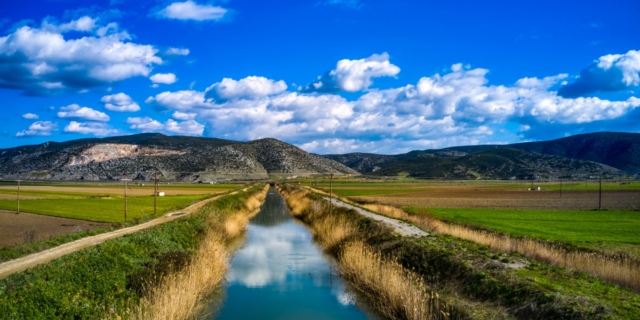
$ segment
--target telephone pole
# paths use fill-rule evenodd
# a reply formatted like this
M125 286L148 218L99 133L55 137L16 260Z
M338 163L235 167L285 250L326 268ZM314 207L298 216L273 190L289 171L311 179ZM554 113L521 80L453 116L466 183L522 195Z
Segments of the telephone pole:
M129 173L125 172L125 178L120 180L124 182L124 220L125 224L127 220L127 189L128 181L131 181L131 179L128 179L128 174Z
M16 180L18 184L17 195L17 214L21 213L20 212L20 184L22 180Z
M330 214L332 214L332 182L333 174L334 173L330 174Z
M158 174L156 170L154 180L154 217L156 214L156 208L158 192Z
M560 178L560 200L562 197L562 178Z
M599 205L598 210L601 210L602 200L602 174L600 174L599 179Z

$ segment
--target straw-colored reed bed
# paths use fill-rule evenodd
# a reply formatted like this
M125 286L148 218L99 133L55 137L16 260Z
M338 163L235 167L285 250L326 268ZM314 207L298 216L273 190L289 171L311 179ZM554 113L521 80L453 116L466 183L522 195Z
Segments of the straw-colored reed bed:
M456 237L473 241L501 250L509 252L518 252L530 258L553 265L587 272L604 280L640 291L640 263L632 258L625 256L613 256L595 252L571 251L537 239L513 237L505 234L473 229L465 226L446 222L424 215L412 215L399 208L381 204L363 204L361 206L371 211L395 218L410 221L426 230L436 233L451 235Z
M419 276L404 268L397 262L384 259L381 255L362 241L365 237L358 228L354 220L343 214L335 214L329 216L325 201L321 200L312 200L306 196L308 192L298 189L280 188L279 190L285 197L293 215L299 218L309 226L316 240L328 251L335 254L342 275L367 297L371 303L378 311L392 319L449 319L457 317L451 314L452 308L448 306L440 299L438 295L431 291Z
M166 320L195 318L202 311L204 299L219 287L227 270L229 257L228 246L229 242L243 233L251 217L257 213L266 196L269 185L247 196L241 209L231 206L221 209L217 209L213 207L205 207L201 210L208 210L207 230L198 250L187 266L176 272L171 273L163 278L159 285L151 288L150 292L130 314L131 319L161 319ZM225 213L225 209L234 211Z

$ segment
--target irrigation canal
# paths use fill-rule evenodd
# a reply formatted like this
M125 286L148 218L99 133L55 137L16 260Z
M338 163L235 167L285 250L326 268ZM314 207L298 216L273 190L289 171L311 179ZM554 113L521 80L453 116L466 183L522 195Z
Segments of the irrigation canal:
M227 284L222 300L211 303L207 314L210 319L384 319L365 304L341 278L337 276L338 271L331 261L313 241L309 230L291 217L284 199L272 186L260 211L249 223L245 245L236 252L230 263L230 268L226 276Z

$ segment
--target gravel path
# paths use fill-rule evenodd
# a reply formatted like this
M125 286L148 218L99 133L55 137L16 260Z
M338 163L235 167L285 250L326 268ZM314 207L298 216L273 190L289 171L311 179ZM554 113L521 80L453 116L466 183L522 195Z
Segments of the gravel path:
M343 202L335 199L331 200L327 197L325 197L326 200L331 202L335 205L355 210L360 214L374 220L383 222L393 227L395 231L404 236L415 236L420 237L429 235L428 233L416 227L405 222L372 213L363 209Z
M97 245L105 241L126 235L183 217L194 212L204 205L221 197L221 196L211 198L201 201L177 212L171 212L159 218L134 226L117 230L111 232L84 238L55 247L47 250L9 261L0 264L0 279L4 278L16 272L22 271L34 266L39 265L90 246Z

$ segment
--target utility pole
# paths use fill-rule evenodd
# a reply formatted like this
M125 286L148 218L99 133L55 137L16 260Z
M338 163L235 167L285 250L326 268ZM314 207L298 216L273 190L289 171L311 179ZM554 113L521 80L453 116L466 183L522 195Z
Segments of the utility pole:
M602 174L600 174L599 179L599 205L598 210L601 210L602 200Z
M330 174L330 214L332 214L332 182L333 174L334 173Z
M125 178L120 180L124 182L124 220L125 224L127 220L127 189L128 181L131 181L131 179L128 179L128 174L129 173L125 172Z
M20 212L20 184L22 180L16 180L18 184L17 195L17 214L21 213Z
M154 217L156 214L157 199L158 193L158 177L157 179L158 174L156 170L154 178Z
M563 182L561 177L560 180L560 200L562 197L562 182Z

